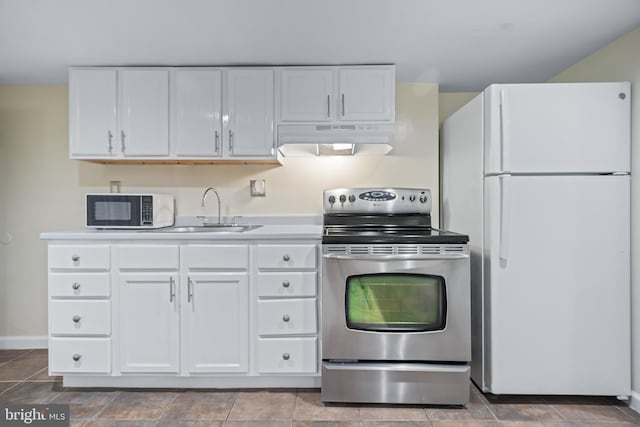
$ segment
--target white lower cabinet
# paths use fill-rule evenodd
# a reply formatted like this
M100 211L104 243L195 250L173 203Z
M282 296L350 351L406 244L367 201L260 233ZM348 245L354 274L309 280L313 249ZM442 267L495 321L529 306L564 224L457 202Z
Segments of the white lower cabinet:
M107 244L71 242L49 245L49 369L51 374L69 376L71 385L142 387L146 386L247 387L302 387L319 385L319 312L317 244L263 245L252 242L190 243L119 242Z

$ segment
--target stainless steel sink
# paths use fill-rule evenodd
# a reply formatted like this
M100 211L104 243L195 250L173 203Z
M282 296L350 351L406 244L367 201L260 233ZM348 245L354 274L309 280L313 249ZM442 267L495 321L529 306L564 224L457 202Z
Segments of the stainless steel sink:
M197 232L214 233L223 233L227 232L234 233L246 232L261 227L261 225L250 225L216 224L211 224L206 226L179 226L157 229L153 230L154 232L177 233L193 233Z

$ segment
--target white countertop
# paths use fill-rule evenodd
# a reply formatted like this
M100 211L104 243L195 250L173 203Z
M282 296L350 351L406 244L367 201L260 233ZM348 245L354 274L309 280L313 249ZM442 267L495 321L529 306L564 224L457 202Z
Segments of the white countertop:
M286 216L282 217L243 217L239 225L249 224L262 226L252 230L241 232L186 232L182 233L170 232L164 232L160 229L156 230L97 230L89 229L73 231L44 232L39 235L42 240L176 240L184 241L201 240L271 240L294 239L320 239L322 232L321 217L315 216ZM177 217L176 226L200 225L201 222L196 222L190 217Z

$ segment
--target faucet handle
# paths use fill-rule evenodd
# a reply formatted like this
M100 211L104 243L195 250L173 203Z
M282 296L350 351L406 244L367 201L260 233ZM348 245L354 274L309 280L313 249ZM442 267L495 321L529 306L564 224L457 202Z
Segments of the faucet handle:
M197 215L199 216L196 216L197 219L202 220L203 224L209 223L208 222L209 220L207 216Z
M232 226L234 226L238 225L238 220L243 217L241 216L233 216L232 221Z

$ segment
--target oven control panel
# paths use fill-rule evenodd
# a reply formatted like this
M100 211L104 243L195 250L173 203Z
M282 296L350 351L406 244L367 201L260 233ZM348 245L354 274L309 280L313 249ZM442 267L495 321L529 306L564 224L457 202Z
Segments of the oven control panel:
M337 213L419 213L430 214L432 207L431 191L427 189L403 188L341 188L341 189L324 190L323 203L324 214Z

